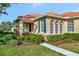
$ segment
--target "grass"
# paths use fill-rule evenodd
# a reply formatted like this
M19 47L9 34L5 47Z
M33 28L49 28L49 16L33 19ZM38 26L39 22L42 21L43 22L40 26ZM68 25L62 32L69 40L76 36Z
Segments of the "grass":
M0 56L64 56L61 54L54 51L53 51L50 49L49 48L43 47L39 45L30 45L29 47L28 45L16 45L16 40L13 40L12 36L10 36L10 34L6 34L5 35L4 34L2 35L1 33L0 36L1 39L0 40L3 40L6 39L7 43L5 45L0 45ZM42 36L38 36L38 35L30 35L28 38L30 37L30 39L32 42L34 39L37 43L42 42ZM39 39L38 41L37 39ZM25 40L24 42L26 42ZM30 42L27 42L30 43ZM26 38L26 39L28 39ZM2 37L2 38L1 37ZM40 39L41 39L41 40Z
M7 48L1 45L0 48L0 56L62 56L62 54L56 52L44 47L38 45L32 46L19 46L11 47L7 47Z
M58 45L58 46L69 50L74 52L79 53L79 43L63 43L65 44Z

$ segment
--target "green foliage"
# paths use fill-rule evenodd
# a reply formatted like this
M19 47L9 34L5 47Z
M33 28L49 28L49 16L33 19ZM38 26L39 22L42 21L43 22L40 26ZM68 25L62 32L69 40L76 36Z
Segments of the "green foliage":
M66 34L58 35L49 35L48 38L49 41L53 41L62 40L62 39L66 41L64 42L72 42L79 41L79 34L75 33L64 33Z
M5 35L1 34L0 33L1 38L0 36L0 44L4 44L8 43L8 41L13 39L12 34L5 34L7 35L3 34Z
M60 47L74 52L79 54L79 42L75 42L77 43L66 43L58 45Z
M63 39L63 35L49 35L48 38L49 41L53 41L62 40Z
M4 45L5 43L5 41L4 40L0 40L0 45Z
M0 37L0 45L6 44L5 43L4 37Z
M17 42L18 41L13 39L8 41L8 44L10 47L13 46L11 47L16 46Z
M65 33L63 36L65 41L68 42L74 42L79 40L79 34L75 33Z
M1 22L1 26L0 29L7 32L10 32L12 27L12 23L9 21L5 22Z
M0 3L0 14L7 14L6 9L12 5L9 3Z
M16 41L17 39L17 45L19 45L23 43L23 38L19 36L18 35Z
M9 40L13 39L12 34L8 34L4 36L5 41L9 41Z
M5 34L0 34L0 37L3 37L4 35Z
M38 44L42 42L43 41L43 37L41 35L37 35L31 34L29 35L23 38L26 40L24 41L31 42Z
M56 52L51 50L51 49L43 47L38 45L33 45L35 46L20 46L10 47L6 47L8 48L0 46L0 56L62 56L62 54Z

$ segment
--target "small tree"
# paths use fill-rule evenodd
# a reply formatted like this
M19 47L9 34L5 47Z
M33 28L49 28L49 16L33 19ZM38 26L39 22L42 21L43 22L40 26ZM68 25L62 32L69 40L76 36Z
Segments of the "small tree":
M0 15L3 14L4 14L8 15L6 11L7 8L11 6L11 4L9 3L0 3Z

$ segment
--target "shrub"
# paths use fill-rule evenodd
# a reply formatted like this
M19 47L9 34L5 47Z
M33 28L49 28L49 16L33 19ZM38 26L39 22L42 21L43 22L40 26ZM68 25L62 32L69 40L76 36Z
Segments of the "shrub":
M64 42L72 42L79 41L79 34L75 33L66 33L62 35L49 35L48 38L49 41L55 41L62 40L62 39L66 41Z
M0 45L4 45L5 43L5 41L4 40L0 40Z
M12 39L13 39L12 34L8 34L4 36L5 40L8 41Z
M7 46L11 46L9 47L14 46L17 44L17 40L11 39L13 40L9 40L7 44L9 45Z
M24 38L24 40L28 42L32 42L38 44L39 44L43 41L43 37L41 35L37 35L31 34L29 35Z
M6 44L5 43L4 37L0 37L0 45Z
M48 41L53 41L62 40L63 39L63 35L59 35L61 34L57 35L49 35L48 37Z
M9 40L13 39L11 34L6 34L8 35L5 35L1 37L0 38L0 42L1 44L5 44L8 43Z
M5 34L0 34L0 37L3 37L4 35Z
M79 40L79 34L73 33L65 33L63 36L65 41L68 42L74 42Z
M23 43L23 38L19 36L17 36L17 45L19 45Z

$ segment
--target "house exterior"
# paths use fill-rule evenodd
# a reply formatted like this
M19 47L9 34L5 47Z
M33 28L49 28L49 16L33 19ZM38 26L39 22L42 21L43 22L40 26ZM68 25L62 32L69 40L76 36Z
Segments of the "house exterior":
M30 14L22 16L18 16L16 20L15 21L15 25L16 26L12 27L18 30L20 34L27 32L29 32L33 34L44 35L53 35L57 34L72 33L79 33L79 12L67 12L63 14L59 14L51 12L46 12L48 13L40 14Z

